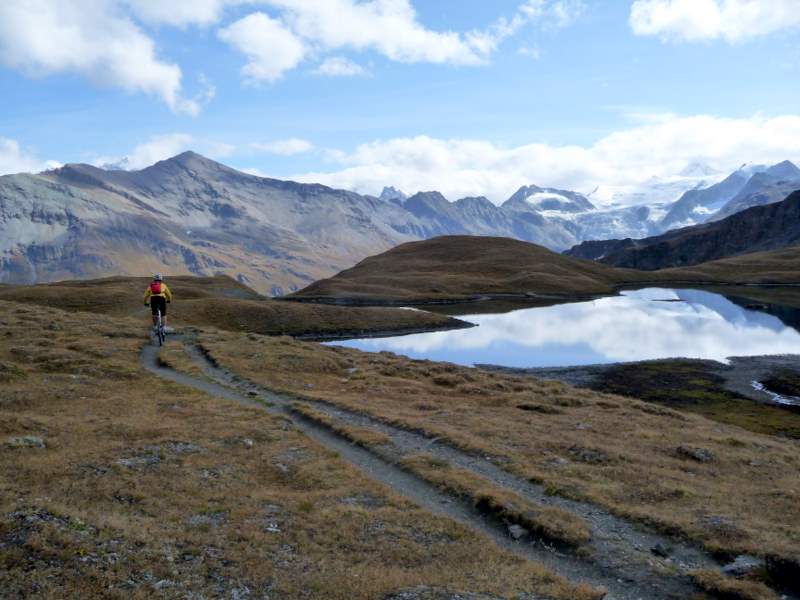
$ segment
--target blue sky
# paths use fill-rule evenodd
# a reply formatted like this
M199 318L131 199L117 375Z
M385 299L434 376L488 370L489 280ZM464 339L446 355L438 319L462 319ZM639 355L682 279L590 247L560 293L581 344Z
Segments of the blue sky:
M373 193L385 184L413 190L437 188L450 195L485 194L496 201L524 182L586 190L594 185L623 185L676 172L695 159L725 171L745 161L800 160L800 19L796 0L497 0L275 0L260 2L233 0L177 0L167 12L154 0L6 0L0 8L0 173L43 168L48 161L101 163L128 157L130 166L139 167L189 147L236 167L271 176L313 180Z

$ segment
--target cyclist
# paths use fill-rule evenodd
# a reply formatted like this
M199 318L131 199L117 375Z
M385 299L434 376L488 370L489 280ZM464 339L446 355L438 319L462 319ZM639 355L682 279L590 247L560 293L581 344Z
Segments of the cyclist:
M153 326L157 327L157 314L159 310L162 318L162 325L166 328L166 317L167 309L166 305L172 301L172 294L167 285L163 281L162 274L158 273L153 276L153 280L148 286L144 295L144 304L151 307Z

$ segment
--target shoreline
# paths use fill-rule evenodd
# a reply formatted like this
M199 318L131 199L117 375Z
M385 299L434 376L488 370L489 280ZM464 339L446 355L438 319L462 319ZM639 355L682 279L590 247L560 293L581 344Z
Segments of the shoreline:
M777 288L800 289L800 283L760 282L724 282L704 280L647 280L635 282L614 284L614 288L607 292L583 293L494 292L436 298L415 297L403 298L311 296L286 296L274 297L276 301L343 306L364 307L369 306L396 307L435 306L464 304L507 300L530 301L552 300L556 303L588 301L606 297L619 295L621 291L641 289L649 287L663 287L668 288L680 286L695 287L732 287L773 289Z

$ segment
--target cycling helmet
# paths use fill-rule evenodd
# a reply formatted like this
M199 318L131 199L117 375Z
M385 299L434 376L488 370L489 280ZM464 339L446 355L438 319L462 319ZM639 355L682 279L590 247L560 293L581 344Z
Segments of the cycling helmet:
M154 273L153 280L156 281L162 281L163 279L161 273L156 273L155 275Z

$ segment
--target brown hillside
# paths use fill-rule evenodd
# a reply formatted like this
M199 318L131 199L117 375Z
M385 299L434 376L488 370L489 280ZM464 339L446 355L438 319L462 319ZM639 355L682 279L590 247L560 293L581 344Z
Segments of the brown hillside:
M436 300L490 294L541 294L586 295L612 293L619 282L642 279L644 274L560 255L537 245L508 238L464 236L444 236L429 240L402 244L382 254L365 259L355 266L331 278L319 281L290 296L296 299L328 298L360 300Z
M230 331L246 331L270 335L333 335L349 332L361 332L445 327L459 325L458 321L426 312L384 308L348 308L329 306L289 304L275 301L261 296L251 289L226 276L199 278L183 276L168 278L167 282L176 299L168 311L171 325L211 326ZM143 304L142 297L149 278L116 277L89 281L74 281L28 286L0 285L0 300L58 308L69 311L100 313L115 316L140 316L146 326L149 310Z

